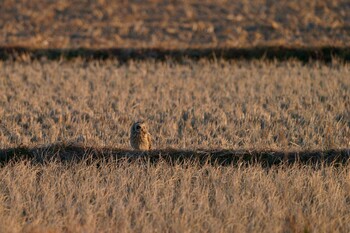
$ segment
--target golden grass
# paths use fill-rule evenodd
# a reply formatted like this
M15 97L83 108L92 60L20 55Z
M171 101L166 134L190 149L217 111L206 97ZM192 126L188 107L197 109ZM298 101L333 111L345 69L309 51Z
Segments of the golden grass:
M146 160L115 160L115 155L129 151L129 128L134 119L143 118L149 123L155 146L163 154L175 155L203 151L225 151L235 156L235 151L259 151L279 151L279 156L295 151L317 150L321 153L343 154L349 158L350 123L350 70L348 64L335 61L331 64L290 62L241 61L237 62L213 61L154 62L150 61L121 64L114 60L98 61L31 61L24 58L20 61L0 61L0 151L1 159L11 153L32 156L31 160L3 162L0 171L0 232L211 232L349 232L350 211L350 169L348 163L328 165L320 163L309 166L300 164L265 167L258 163L221 166L209 163L203 164L191 159L173 163L160 159L156 163ZM99 153L97 160L69 161L36 161L40 158L54 158L63 155L70 157L70 153ZM110 147L109 151L97 150ZM159 151L152 151L154 157ZM108 154L108 161L102 154ZM76 144L80 147L68 147Z
M338 167L321 165L315 168L307 166L276 167L265 169L258 165L244 166L216 166L208 165L200 166L195 163L171 165L164 163L151 164L137 161L132 163L117 161L105 163L101 160L92 164L80 163L65 164L52 162L42 165L27 162L9 163L0 169L0 228L1 232L43 232L215 232L349 232L350 210L349 198L350 186L349 164Z
M350 144L350 71L348 64L336 63L325 65L316 63L304 64L296 62L230 62L220 61L211 63L206 61L194 62L186 61L181 64L172 62L132 62L122 65L115 61L109 60L104 62L94 61L89 62L76 60L71 62L59 61L53 62L49 61L17 62L6 61L0 62L0 90L1 100L0 148L16 147L20 145L32 146L71 141L78 141L87 146L100 147L129 148L129 131L131 123L142 117L148 122L156 149L168 148L183 149L207 148L218 149L251 149L296 150L349 148Z
M171 1L165 2L161 0L143 1L104 1L74 2L66 0L56 1L43 0L21 1L4 0L0 9L0 46L13 45L40 48L109 48L113 47L132 48L165 48L169 49L227 47L235 48L248 47L260 45L296 47L305 46L350 46L349 19L349 5L347 0L322 0L309 2L284 0L269 2L259 0L249 1L215 1L209 0Z

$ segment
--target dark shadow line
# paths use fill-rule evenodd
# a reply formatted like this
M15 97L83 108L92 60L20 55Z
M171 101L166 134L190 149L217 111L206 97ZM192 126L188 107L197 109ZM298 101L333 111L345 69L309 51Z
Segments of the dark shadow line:
M237 60L241 59L246 60L258 59L271 60L277 60L281 61L295 59L303 62L307 62L315 60L329 63L335 58L342 61L350 61L350 47L334 47L330 46L318 47L300 47L266 46L260 46L248 48L200 48L196 49L192 48L186 49L137 48L112 48L100 49L80 48L64 49L46 48L48 49L40 48L36 49L27 47L11 46L0 46L0 60L21 59L21 54L25 54L29 55L31 59L38 59L45 58L50 60L71 59L75 58L94 59L116 59L122 62L126 62L130 60L158 60L163 61L169 59L180 62L186 59L196 60L203 59L212 59Z
M63 162L81 161L88 159L95 161L101 159L105 160L114 159L125 159L132 161L143 159L152 163L156 163L163 161L172 164L190 162L208 163L222 165L239 164L237 163L253 164L258 163L264 166L299 163L304 164L317 164L321 163L334 164L343 164L348 162L350 158L350 148L342 149L318 150L293 151L253 150L201 149L190 150L176 149L164 149L145 151L139 151L123 149L102 147L101 148L80 146L81 145L69 145L57 143L49 145L35 147L31 148L27 147L19 147L3 149L0 150L0 163L4 164L15 161L30 160L37 163L41 163L52 160Z

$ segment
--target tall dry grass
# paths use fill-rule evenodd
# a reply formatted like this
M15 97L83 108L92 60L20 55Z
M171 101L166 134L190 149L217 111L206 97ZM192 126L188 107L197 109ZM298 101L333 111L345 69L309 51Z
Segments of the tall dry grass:
M75 141L87 146L97 147L128 148L129 128L133 120L143 118L148 120L156 149L170 147L182 149L208 148L302 150L313 149L348 148L350 136L350 66L336 61L331 64L288 62L267 62L261 61L243 62L207 61L175 63L171 61L161 62L132 62L123 65L113 60L101 61L28 61L24 57L23 61L0 61L0 147L5 150L12 147L45 145L51 143ZM349 165L320 165L316 167L299 165L264 168L256 164L231 166L200 165L195 162L179 164L115 161L106 162L101 159L91 163L82 162L74 163L46 162L39 164L33 161L11 162L0 166L0 232L284 232L349 232L350 207Z
M52 162L42 165L23 162L4 165L0 170L0 232L7 232L83 232L350 232L350 226L350 172L348 164L339 167L322 165L315 167L296 165L289 167L276 167L265 169L258 165L225 167L208 165L200 166L196 163L180 164L172 166L165 163L150 164L139 162L129 163L121 161L108 162L98 161L92 164L80 163L65 164Z
M133 121L142 118L148 122L153 136L155 148L210 148L298 150L315 149L348 148L350 144L350 65L337 62L328 65L317 63L304 64L297 62L266 62L262 61L244 62L207 61L175 63L171 61L163 62L132 62L123 65L113 60L103 61L36 61L30 62L24 60L23 62L0 61L0 148L15 147L22 144L30 146L74 140L78 140L89 146L104 146L122 148L129 148L129 127Z

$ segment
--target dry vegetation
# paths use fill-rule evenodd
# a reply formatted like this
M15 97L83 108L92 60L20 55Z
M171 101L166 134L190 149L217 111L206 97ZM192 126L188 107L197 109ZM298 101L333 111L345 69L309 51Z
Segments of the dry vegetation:
M111 60L103 62L96 61L88 62L78 60L71 62L17 62L5 61L0 63L0 121L0 148L7 148L21 145L32 146L77 140L88 146L99 147L129 148L129 131L132 121L142 118L149 122L151 132L153 136L155 148L165 148L169 147L181 149L206 148L245 149L264 149L295 150L345 148L350 147L350 70L348 64L335 63L328 65L312 63L306 65L296 62L285 63L256 61L252 62L193 62L189 61L182 64L170 62L131 62L121 65Z
M143 118L149 122L156 148L194 149L199 148L247 149L252 150L278 149L282 151L315 149L350 148L350 65L334 61L332 64L252 61L248 62L207 61L175 63L171 61L161 62L132 62L121 64L112 60L102 61L27 61L24 56L22 61L0 61L0 151L21 146L33 147L53 143L77 141L84 146L128 149L129 128L133 120ZM32 161L22 161L3 164L0 170L0 232L253 232L350 232L350 169L348 164L309 166L297 165L265 168L258 164L221 166L213 165L202 165L189 160L183 164L171 164L164 162L148 163L143 160L130 162L98 160L88 162L58 162L36 163ZM39 153L51 153L47 150Z
M43 165L34 165L27 162L8 164L2 167L0 171L0 231L5 232L45 232L350 232L350 226L350 167L346 165L340 167L328 166L320 166L314 169L308 166L276 167L267 170L257 165L229 167L191 164L169 166L165 162L154 165L145 163L109 162L101 162L88 165L82 163L74 164L50 163Z
M350 64L335 60L327 65L316 62L305 64L299 62L198 60L197 62L181 58L181 62L135 61L123 63L113 60L98 61L72 60L31 60L29 54L21 53L13 60L0 61L0 159L2 163L0 169L0 232L250 232L350 232L350 164L294 164L266 167L258 163L241 163L222 166L188 160L173 164L157 156L162 153L175 157L183 153L200 155L216 148L221 154L226 148L230 156L238 149L251 156L251 151L278 150L281 157L285 154L295 155L302 150L307 157L313 149L334 156L350 157ZM338 46L346 61L350 38L350 5L347 0L297 1L197 1L103 1L3 0L0 9L0 49L13 46L24 46L28 48L126 48L175 49L199 48L203 53L203 48L252 48L256 46L281 46L294 48L320 46ZM148 121L156 150L133 160L115 160L116 155L138 153L129 151L129 131L131 123L139 118ZM97 154L96 160L82 161L58 161L60 155L69 156L75 154ZM31 160L3 162L10 153L35 158ZM9 50L12 59L17 50ZM160 159L151 163L151 155ZM58 159L42 161L42 157ZM148 59L155 52L150 49ZM4 52L0 58L8 58Z
M346 0L290 1L286 0L276 1L255 0L251 1L215 1L211 0L171 1L154 0L150 1L75 1L63 0L59 1L43 0L21 1L2 0L0 10L0 46L19 45L40 48L75 48L79 47L92 48L122 47L131 48L174 48L237 47L249 47L257 45L288 46L296 47L303 46L350 46L350 3Z

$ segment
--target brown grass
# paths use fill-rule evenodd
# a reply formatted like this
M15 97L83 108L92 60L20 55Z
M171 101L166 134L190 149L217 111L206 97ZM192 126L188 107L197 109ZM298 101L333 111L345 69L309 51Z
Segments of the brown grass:
M92 164L80 163L66 164L51 162L44 165L33 164L24 161L3 166L0 171L0 228L1 232L43 232L215 232L349 232L350 210L349 198L350 186L350 172L348 165L338 167L321 165L316 168L296 165L289 167L275 167L267 170L258 165L226 167L208 165L200 166L195 163L171 166L166 163L159 163L155 165L139 162L129 163L121 161L108 162L98 161Z
M271 151L278 151L278 156L312 150L317 151L316 155L344 155L349 157L350 135L350 70L348 64L335 61L327 65L316 63L254 61L250 62L204 61L129 62L124 65L112 60L100 61L32 61L25 56L15 61L0 61L0 155L26 155L32 159L2 163L0 171L0 232L231 232L349 232L350 211L350 169L348 163L334 164L319 163L310 166L300 163L266 167L258 163L237 163L221 166L209 163L203 164L191 159L173 163L161 158L155 163L148 159L115 160L116 155L129 153L129 128L133 120L144 118L149 123L156 150L151 155L173 152L170 156L192 153L198 157L201 151L225 151L236 157L235 151L253 152L270 151L261 155L272 157ZM73 162L44 160L36 164L38 158L54 158L61 155L69 156L78 152L82 154L99 153L99 158ZM67 146L53 149L52 144ZM107 152L96 148L111 148ZM106 161L104 153L111 157Z
M235 48L258 46L274 46L278 45L295 47L306 46L350 46L349 19L350 8L347 0L293 1L284 0L278 1L214 1L210 0L172 1L153 0L149 1L71 1L65 0L57 1L43 0L21 1L3 0L0 9L0 46L15 45L39 48L109 48L113 47L130 48L165 48L169 49L226 47Z
M129 129L132 121L143 118L150 124L150 131L153 136L155 148L193 149L198 148L226 149L283 150L315 150L346 148L350 147L350 70L348 64L336 63L325 65L314 63L303 65L297 62L280 63L259 61L251 62L227 62L221 61L210 63L206 61L196 62L186 61L182 64L170 62L131 62L121 65L111 60L86 62L77 60L72 62L12 62L8 61L0 62L0 86L1 102L0 147L34 146L78 140L86 146L99 147L129 148Z

